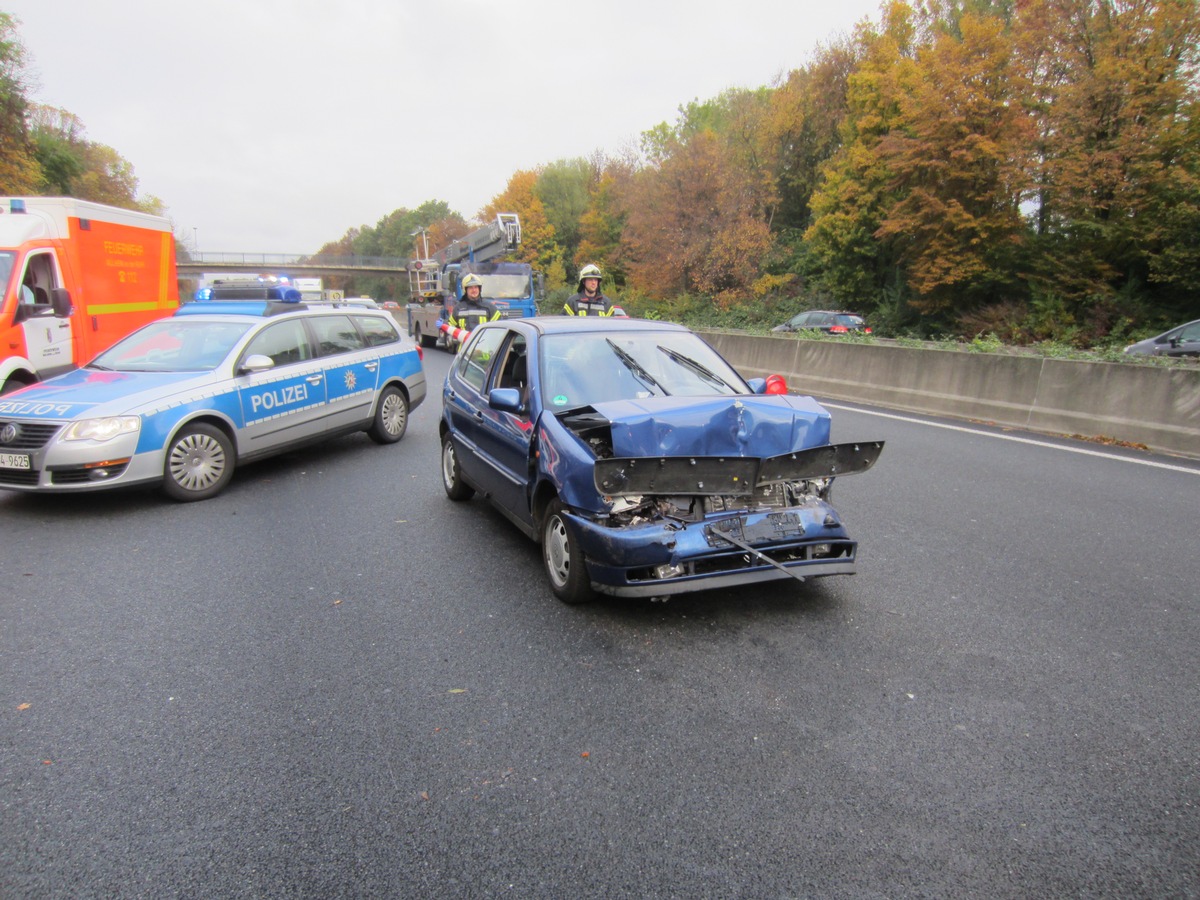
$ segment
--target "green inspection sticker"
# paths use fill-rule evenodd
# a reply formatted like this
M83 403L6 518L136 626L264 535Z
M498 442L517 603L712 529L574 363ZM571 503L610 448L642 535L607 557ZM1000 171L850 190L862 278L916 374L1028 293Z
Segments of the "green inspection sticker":
M567 396L559 394L554 397L552 402L556 406L565 406L569 402Z

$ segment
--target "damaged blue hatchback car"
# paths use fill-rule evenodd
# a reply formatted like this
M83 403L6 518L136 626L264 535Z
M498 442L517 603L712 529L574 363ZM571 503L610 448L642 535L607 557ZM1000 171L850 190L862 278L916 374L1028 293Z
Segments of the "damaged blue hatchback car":
M541 547L546 573L555 596L568 603L583 602L598 593L624 597L664 597L682 592L792 578L853 573L858 549L829 500L833 478L870 469L882 451L882 442L830 444L830 415L813 398L788 395L781 378L744 380L707 342L680 325L632 319L542 317L493 321L475 329L455 360L444 385L441 466L445 492L457 502L481 493Z

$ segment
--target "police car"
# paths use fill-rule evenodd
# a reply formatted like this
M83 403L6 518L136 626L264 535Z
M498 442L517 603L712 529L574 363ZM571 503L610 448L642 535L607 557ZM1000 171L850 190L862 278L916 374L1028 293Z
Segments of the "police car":
M81 369L0 397L0 489L41 492L71 492L159 482L168 495L180 501L206 500L228 485L236 465L341 434L364 430L378 444L394 444L404 436L410 412L425 400L426 386L420 351L399 332L391 315L381 310L312 308L293 301L187 303L174 316L153 322L120 341Z

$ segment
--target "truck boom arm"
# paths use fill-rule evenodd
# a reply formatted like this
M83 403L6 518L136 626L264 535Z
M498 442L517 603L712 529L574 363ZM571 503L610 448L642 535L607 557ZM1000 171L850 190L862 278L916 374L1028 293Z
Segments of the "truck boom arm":
M515 250L521 241L520 219L516 213L499 213L494 221L476 230L435 253L433 257L440 266L462 261L483 262Z

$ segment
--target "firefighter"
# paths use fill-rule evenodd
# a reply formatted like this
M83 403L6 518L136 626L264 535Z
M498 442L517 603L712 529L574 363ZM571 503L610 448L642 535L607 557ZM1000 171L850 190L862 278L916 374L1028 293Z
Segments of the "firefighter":
M570 297L564 305L564 311L567 315L578 316L594 315L613 316L615 309L610 299L603 295L600 289L602 271L595 264L587 264L580 272L578 293Z
M482 279L474 273L468 273L462 280L462 297L455 305L449 316L449 324L454 327L469 328L466 313L473 310L479 310L485 313L481 320L478 316L472 318L483 321L498 319L501 313L497 310L492 314L487 316L487 307L481 297L483 284Z

